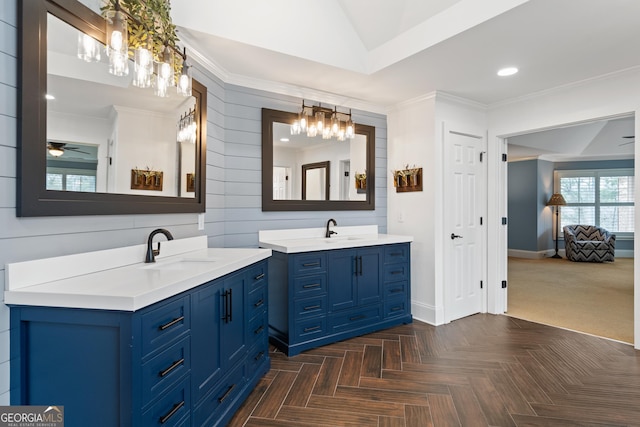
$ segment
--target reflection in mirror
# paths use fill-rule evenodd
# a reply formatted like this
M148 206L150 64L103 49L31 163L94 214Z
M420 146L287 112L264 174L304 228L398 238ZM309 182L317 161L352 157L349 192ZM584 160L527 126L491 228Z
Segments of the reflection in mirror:
M47 29L47 72L47 93L52 98L47 101L47 140L63 143L63 154L54 160L47 159L47 189L54 190L147 195L151 196L194 197L194 191L187 192L187 174L193 174L196 164L194 143L177 141L177 124L181 117L195 108L195 98L179 96L175 91L169 91L169 97L156 97L151 90L138 88L132 85L132 75L116 77L108 73L107 56L103 54L99 62L86 62L77 57L77 41L83 33L49 13ZM131 183L131 170L162 172L163 185L141 187ZM79 148L69 149L64 147L81 147L97 149L92 175L81 167L83 153ZM64 163L69 170L59 167Z
M324 162L320 162L302 165L302 200L329 200L330 194L330 164L329 160Z
M109 76L103 45L106 39L104 18L77 0L31 0L17 3L20 22L19 43L19 73L21 92L19 99L19 143L17 161L17 216L117 215L204 212L206 195L206 134L207 88L194 79L192 97L179 96L173 88L166 99L155 96L152 90L132 87L129 78ZM195 123L194 134L178 132L186 116L186 123ZM100 62L86 62L87 57L100 53ZM93 49L94 44L85 42L86 38L99 42L99 50ZM77 50L80 40L85 52ZM128 97L119 98L124 91Z
M355 210L374 209L374 185L368 185L365 190L356 184L356 175L366 174L368 182L374 182L375 162L375 127L356 124L356 135L354 139L341 141L335 139L323 140L321 136L309 137L303 134L292 135L291 126L298 114L267 109L263 109L262 121L263 181L262 209L266 211L277 210ZM324 186L319 184L312 189L305 184L309 175L304 173L304 165L315 164L325 162L327 166ZM320 176L321 172L314 168L312 173ZM329 163L335 166L329 168Z

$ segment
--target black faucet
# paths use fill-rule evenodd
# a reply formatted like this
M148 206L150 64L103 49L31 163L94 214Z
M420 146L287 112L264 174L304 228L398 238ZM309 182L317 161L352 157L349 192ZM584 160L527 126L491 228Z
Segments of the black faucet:
M330 238L332 234L338 234L338 233L332 230L330 230L330 225L332 222L334 226L337 226L337 224L335 220L333 219L329 219L326 226L326 232L325 236L326 238Z
M167 240L173 240L173 236L168 230L164 229L156 229L149 234L147 245L147 250L145 259L145 263L155 263L155 256L160 254L160 241L158 244L158 249L156 250L153 249L153 239L156 234L164 234L167 238Z

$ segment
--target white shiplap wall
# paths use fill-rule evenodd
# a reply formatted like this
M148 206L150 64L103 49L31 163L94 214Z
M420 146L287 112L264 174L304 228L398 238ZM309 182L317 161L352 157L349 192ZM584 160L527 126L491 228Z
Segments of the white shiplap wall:
M340 226L377 224L381 232L386 232L387 196L386 190L387 152L386 116L353 110L355 122L376 126L376 211L301 212L261 212L261 107L297 112L302 99L225 84L199 64L195 64L194 76L207 87L207 172L205 231L210 247L256 247L258 243L258 230L323 226L329 218L335 218ZM178 238L198 235L196 214L21 218L16 218L16 158L17 136L17 0L0 0L0 260L0 359L0 405L9 405L9 383L9 309L3 302L5 263L98 250L144 243L149 232L158 227L166 227Z

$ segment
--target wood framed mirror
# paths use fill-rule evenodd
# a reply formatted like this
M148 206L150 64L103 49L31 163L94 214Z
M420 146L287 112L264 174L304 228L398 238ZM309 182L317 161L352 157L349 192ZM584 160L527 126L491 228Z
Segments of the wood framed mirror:
M104 18L76 0L31 0L18 2L19 24L19 114L17 180L17 216L107 215L205 212L206 130L207 89L194 79L192 97L171 96L167 98L154 97L153 90L136 88L118 77L100 75L107 67L106 61L88 64L75 55L78 34L89 36L103 45L106 39ZM177 132L179 117L192 112L196 125L195 142L178 142ZM113 100L110 95L127 91L135 104L130 105L121 99ZM58 92L55 100L46 100L53 90ZM137 176L146 176L146 185L140 185Z
M356 137L347 141L324 140L320 137L310 138L305 135L290 136L290 126L297 117L297 113L293 113L263 108L262 113L262 211L304 211L357 210L375 210L375 127L356 123L355 129ZM303 185L302 181L306 178L302 165L321 163L331 163L331 168L327 168L326 180L326 196L324 200L310 200L302 193ZM366 174L368 184L365 189L357 187L355 176Z

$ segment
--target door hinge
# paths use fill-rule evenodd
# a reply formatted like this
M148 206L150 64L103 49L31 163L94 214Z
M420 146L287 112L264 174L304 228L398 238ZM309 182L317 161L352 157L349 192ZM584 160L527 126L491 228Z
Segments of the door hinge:
M502 160L503 162L507 162L507 155L508 154L504 153L502 155Z
M483 217L480 217L480 225L483 225Z
M484 154L486 153L485 151L481 151L479 154L479 158L480 162L483 162Z
M483 282L481 279L480 284L480 289L483 289Z
M502 287L503 289L507 288L507 282L508 281L504 280L502 282Z
M502 225L507 225L507 217L502 217L501 219Z

